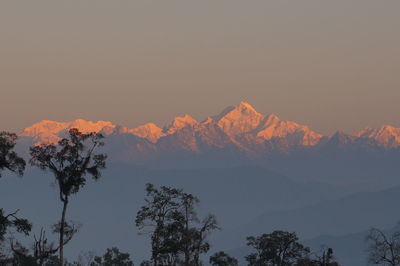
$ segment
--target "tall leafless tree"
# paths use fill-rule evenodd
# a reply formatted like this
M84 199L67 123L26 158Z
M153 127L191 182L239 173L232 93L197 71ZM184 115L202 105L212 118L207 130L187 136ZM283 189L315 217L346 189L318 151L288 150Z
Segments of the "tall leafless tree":
M393 233L389 235L380 230L376 228L371 228L366 240L369 244L368 249L368 260L370 264L385 265L396 266L400 265L400 232L398 231Z

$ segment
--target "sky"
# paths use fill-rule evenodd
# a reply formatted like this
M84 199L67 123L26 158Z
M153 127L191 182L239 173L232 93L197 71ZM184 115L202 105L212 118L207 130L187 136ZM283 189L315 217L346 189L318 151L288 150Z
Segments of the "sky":
M96 121L105 120L132 127L152 121L161 126L176 116L188 113L198 120L217 114L226 107L247 101L263 114L273 113L285 119L308 125L319 133L331 134L337 130L354 133L367 126L391 124L400 128L400 1L352 0L324 1L269 1L217 0L188 1L116 0L27 1L3 0L0 5L0 130L19 132L25 127L41 120L69 121L79 118Z

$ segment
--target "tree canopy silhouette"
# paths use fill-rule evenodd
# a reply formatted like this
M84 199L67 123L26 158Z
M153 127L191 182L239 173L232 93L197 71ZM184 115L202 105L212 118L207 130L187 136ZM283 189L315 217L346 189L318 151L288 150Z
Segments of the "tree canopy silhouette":
M298 261L307 257L309 253L309 248L303 246L298 240L296 233L294 233L283 231L274 231L274 232L256 237L252 236L247 238L247 245L254 248L257 251L245 257L249 266L260 266L264 265L283 266L293 265L298 262Z
M151 244L152 252L151 261L144 264L149 265L159 266L164 265L191 265L196 266L201 265L200 254L208 252L210 245L207 239L207 235L218 228L216 220L213 215L209 215L201 220L197 217L197 213L195 207L199 201L196 197L181 190L164 186L158 189L151 184L146 184L147 197L145 199L146 203L138 212L136 218L136 224L143 233L149 233L151 238Z
M92 266L117 266L115 265L122 266L132 266L134 265L130 258L130 254L121 252L118 248L114 247L112 248L108 248L105 253L102 257L98 256L95 257L93 262L89 265Z
M17 136L15 133L4 132L0 132L0 178L2 175L2 171L6 169L19 175L22 176L26 165L25 160L17 155L17 153L13 150L16 144Z
M215 266L238 266L238 260L230 256L226 253L222 251L220 251L211 256L209 260L210 265Z

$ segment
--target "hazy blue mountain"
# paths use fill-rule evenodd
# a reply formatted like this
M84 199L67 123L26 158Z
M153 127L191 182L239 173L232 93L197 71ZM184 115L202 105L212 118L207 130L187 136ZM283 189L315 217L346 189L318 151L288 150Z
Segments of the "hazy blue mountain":
M312 253L320 253L322 246L333 248L335 259L343 266L363 266L367 265L367 258L368 254L367 252L368 244L365 239L370 230L365 230L359 232L337 236L325 235L319 236L314 238L301 240L300 242L311 249ZM229 250L229 254L235 257L245 266L245 256L253 251L247 246L242 246L242 247ZM385 233L389 235L396 231L400 231L400 226L398 225L389 229L380 229Z
M230 231L227 231L220 235L216 243L225 250L233 249L234 253L239 257L249 251L243 248L235 249L242 246L247 236L258 235L271 232L275 230L295 231L301 239L312 239L306 243L316 248L323 244L330 245L334 248L338 248L338 258L343 258L349 261L357 261L360 254L360 249L363 249L363 241L361 241L364 234L355 234L353 233L365 231L372 227L383 228L391 228L393 224L400 220L400 214L397 210L400 199L400 187L397 187L377 192L368 192L358 193L335 200L330 200L306 207L289 210L267 212L252 221ZM345 247L352 248L354 244L354 253L352 253L353 248L347 251ZM321 237L321 235L330 235L330 237ZM336 238L338 243L334 245ZM345 264L350 266L355 264Z
M366 237L369 233L369 229L364 231L345 235L337 236L321 236L316 238L304 240L303 243L308 246L314 250L318 251L323 243L326 246L332 247L334 249L335 257L341 262L343 266L365 266L367 261L367 252L368 244L366 241ZM380 228L385 234L390 235L396 231L400 231L400 226L397 225L393 227L384 228Z
M117 246L132 253L134 257L142 259L147 256L149 249L144 236L138 236L134 223L136 213L142 204L145 195L144 186L148 182L160 185L166 185L181 188L199 197L201 201L200 213L204 214L209 212L215 214L224 232L236 228L242 224L254 219L263 213L274 210L292 209L331 199L339 198L348 192L336 187L313 182L305 182L297 181L266 169L255 167L243 167L220 169L149 169L133 167L122 164L111 164L99 182L90 181L79 194L71 198L68 218L83 223L81 231L66 249L69 256L75 257L80 250L94 250L99 252L110 246ZM55 188L51 186L52 177L35 169L29 169L24 177L7 176L1 179L0 194L1 205L7 210L20 209L20 215L28 218L33 221L36 233L40 228L41 224L47 226L59 219L61 205Z

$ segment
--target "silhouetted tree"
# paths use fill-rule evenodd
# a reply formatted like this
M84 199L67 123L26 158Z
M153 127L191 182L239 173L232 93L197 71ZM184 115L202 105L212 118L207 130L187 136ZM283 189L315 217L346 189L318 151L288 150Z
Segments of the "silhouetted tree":
M145 199L146 205L141 208L137 214L136 219L136 226L144 233L150 234L151 238L151 247L152 251L151 260L155 266L164 265L168 263L172 263L178 249L167 244L169 240L169 232L173 226L171 222L175 213L180 208L179 197L182 191L180 190L163 186L159 190L151 184L147 184L146 189L147 195Z
M12 213L8 214L4 214L4 213L3 209L0 209L0 242L4 241L4 237L6 233L8 228L13 228L18 232L23 233L26 235L28 235L32 227L32 226L27 219L18 218L16 215L18 211L18 210Z
M254 248L257 251L245 257L249 266L262 266L266 265L277 266L282 266L293 265L300 260L308 257L309 249L298 242L298 238L294 232L293 233L282 231L275 231L270 234L264 234L258 237L248 237L247 240L248 241L247 245Z
M146 205L141 208L137 214L136 220L136 224L143 233L149 233L151 237L152 252L151 263L156 266L167 265L200 265L200 254L205 253L209 250L210 246L206 238L209 233L217 228L216 218L212 215L208 215L202 220L198 219L195 207L199 201L197 198L190 194L185 193L181 190L163 186L159 189L155 188L151 183L146 185L147 196L145 199ZM141 263L144 265L149 265L149 261Z
M2 173L4 170L8 170L22 176L25 168L26 163L23 158L19 157L14 150L16 143L17 138L16 134L7 132L0 132L0 177L2 177ZM17 217L18 210L12 213L6 214L2 208L0 208L0 245L4 240L5 235L7 232L7 230L12 228L16 230L17 232L21 232L28 235L32 227L28 220Z
M35 258L29 254L29 250L27 249L18 242L16 244L12 243L11 245L13 252L13 256L5 261L4 261L2 265L0 262L0 265L11 266L21 266L25 265L30 266L42 266L38 264L37 265Z
M209 260L210 265L215 266L238 266L238 260L230 256L226 253L222 251L220 252L218 252L211 256Z
M25 261L22 265L28 265L26 261L30 261L32 265L37 265L41 266L48 265L59 265L59 260L57 259L55 263L56 254L60 247L59 245L56 245L52 242L48 241L46 233L42 228L38 237L34 234L34 242L31 249L25 247L18 241L14 242L12 239L11 244L11 248L13 252L14 256L14 262ZM72 223L68 223L64 230L64 246L72 239L73 235L77 232L79 228L79 224ZM59 234L60 228L60 224L55 224L53 227L53 232Z
M333 250L334 249L323 246L320 251L311 258L306 257L301 259L297 261L296 266L340 266L340 264L339 263L335 261L335 259L333 255Z
M54 257L54 255L57 251L59 247L55 247L54 243L48 241L45 230L42 228L38 237L34 236L33 255L33 256L35 260L39 265L43 265L46 261ZM67 230L65 231L69 232L72 230ZM71 235L71 233L68 234Z
M321 249L321 251L316 255L315 256L316 258L314 259L317 264L317 266L341 266L335 260L333 249L325 246L324 245Z
M391 235L387 235L382 231L375 228L371 228L366 240L369 244L368 251L368 260L371 264L395 266L400 265L400 232L395 232Z
M11 242L11 246L13 253L13 254L12 258L8 259L7 263L3 264L5 265L10 266L25 266L23 265L32 266L42 266L46 265L43 261L39 261L32 255L30 250L25 247L19 242L15 242L17 243ZM58 265L58 259L57 259L55 264L53 265ZM0 265L2 265L1 262Z
M197 213L195 210L195 205L199 203L199 200L191 194L182 193L181 198L181 203L182 207L180 212L176 212L175 220L181 223L182 233L182 243L181 247L184 254L184 265L200 265L200 254L205 253L210 249L210 245L206 238L209 233L214 230L218 229L216 219L214 215L207 215L202 221L197 217Z
M16 144L17 136L16 134L7 132L0 132L0 178L2 175L2 171L6 169L19 175L22 176L25 168L26 163L23 158L19 157L15 151L13 150Z
M31 157L30 162L33 166L36 166L43 170L48 170L54 175L59 189L59 198L63 205L61 217L59 224L59 253L60 265L64 266L64 257L63 248L66 243L65 238L65 230L68 226L66 219L66 213L70 196L78 192L80 188L85 186L87 174L96 180L101 176L101 169L105 168L106 154L94 154L95 149L104 144L101 140L104 137L98 133L89 133L85 134L74 128L69 130L69 136L62 139L57 144L44 144L36 146L30 148Z
M120 252L118 248L115 247L107 249L106 253L101 257L97 256L94 258L94 262L91 263L90 266L132 266L134 265L132 261L130 260L130 256L128 253L124 253Z

